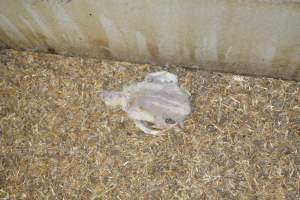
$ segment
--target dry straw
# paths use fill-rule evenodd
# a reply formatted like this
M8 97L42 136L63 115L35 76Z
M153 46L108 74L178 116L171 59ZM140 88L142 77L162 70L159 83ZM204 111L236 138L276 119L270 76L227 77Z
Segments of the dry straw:
M141 79L149 72L161 70L162 67L109 61L24 52L3 49L0 54L0 199L161 199L300 199L300 83L266 78L250 77L185 69L172 66L163 69L177 74L180 79L180 84L190 92L192 99L193 112L185 122L185 129L178 133L171 131L160 137L153 137L142 134L120 109L107 108L96 94L103 89L120 89L124 85Z

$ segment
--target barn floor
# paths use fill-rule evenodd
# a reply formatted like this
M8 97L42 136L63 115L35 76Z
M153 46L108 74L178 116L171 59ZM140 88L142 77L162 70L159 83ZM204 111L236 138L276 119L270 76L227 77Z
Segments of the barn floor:
M172 66L164 69L177 74L180 79L181 86L189 91L192 96L193 112L185 122L185 128L180 132L170 131L161 137L148 136L139 131L119 108L106 107L96 94L103 89L121 89L124 84L143 79L146 73L163 69L156 66L107 61L10 50L0 50L0 199L159 199L300 199L300 83L266 78L251 77L176 68Z

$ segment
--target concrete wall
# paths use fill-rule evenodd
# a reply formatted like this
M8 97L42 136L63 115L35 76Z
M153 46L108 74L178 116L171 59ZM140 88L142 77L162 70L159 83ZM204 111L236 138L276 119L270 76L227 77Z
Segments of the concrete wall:
M31 49L75 55L133 61L142 63L147 62L159 64L184 64L191 65L195 64L203 68L222 71L251 74L265 75L300 80L300 0L294 0L142 0L0 0L0 46L6 45L14 48Z

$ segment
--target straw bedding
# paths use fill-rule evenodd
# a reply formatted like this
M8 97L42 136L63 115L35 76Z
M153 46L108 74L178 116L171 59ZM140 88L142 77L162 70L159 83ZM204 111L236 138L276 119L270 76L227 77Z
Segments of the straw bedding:
M251 77L186 69L173 66L165 67L135 64L124 62L60 56L56 55L8 50L0 50L0 199L172 199L300 199L300 84L296 82L279 80L268 78ZM181 132L169 131L164 136L156 137L146 135L136 128L131 120L118 108L106 107L97 94L103 89L120 89L126 84L141 80L147 73L163 69L179 75L181 87L187 89L191 95L193 111L185 122L185 127Z

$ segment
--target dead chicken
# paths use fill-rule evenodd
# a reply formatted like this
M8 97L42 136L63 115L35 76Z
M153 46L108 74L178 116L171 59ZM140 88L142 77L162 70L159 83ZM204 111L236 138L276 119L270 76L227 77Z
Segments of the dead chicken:
M143 81L124 87L121 92L113 91L103 91L99 93L106 105L115 106L121 106L122 108L135 123L137 127L141 129L145 134L158 135L172 128L182 128L184 119L190 114L191 110L189 99L189 95L182 89L178 85L178 80L176 75L165 71L161 71L148 74Z

